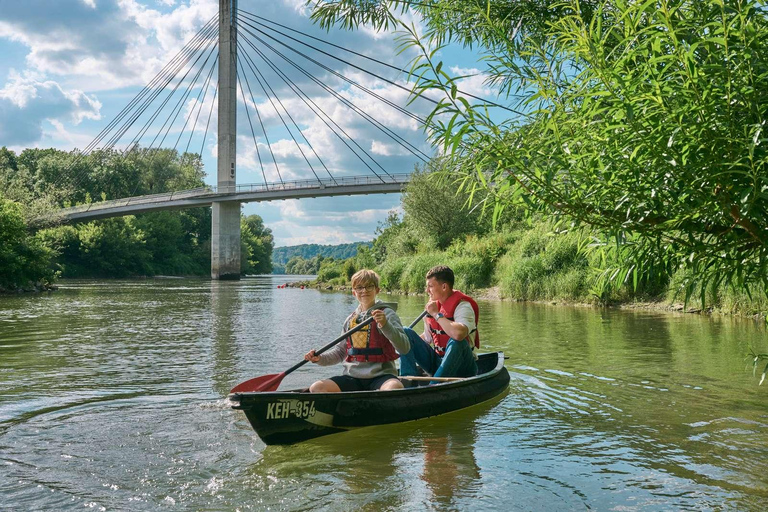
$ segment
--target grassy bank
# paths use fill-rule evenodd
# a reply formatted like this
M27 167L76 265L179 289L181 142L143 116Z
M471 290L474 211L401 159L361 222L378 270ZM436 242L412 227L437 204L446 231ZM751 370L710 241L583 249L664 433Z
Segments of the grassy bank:
M604 269L612 266L615 262L603 260L599 254L589 250L585 243L590 233L582 231L556 232L550 222L540 221L531 224L520 223L501 232L466 236L442 250L421 246L409 254L387 254L378 264L369 250L347 260L328 260L321 265L316 281L303 284L328 289L346 289L352 274L360 268L374 268L380 275L382 289L392 293L423 293L425 272L437 264L449 265L456 274L456 288L485 297L506 300L589 304L599 306L625 306L680 310L685 298L686 273L682 271L665 278L639 282L636 288L631 280L621 287L607 289L601 286L597 278ZM705 311L764 318L768 308L764 290L752 290L751 294L710 286L705 292ZM695 289L685 307L693 312L702 308L699 289Z

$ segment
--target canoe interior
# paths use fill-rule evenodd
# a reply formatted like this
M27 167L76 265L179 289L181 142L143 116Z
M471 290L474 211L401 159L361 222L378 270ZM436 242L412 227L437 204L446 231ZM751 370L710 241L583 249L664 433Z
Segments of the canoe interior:
M367 426L381 425L425 418L465 408L491 399L507 389L510 378L504 364L503 352L478 355L478 375L472 378L432 385L425 385L393 391L369 391L334 393L310 393L305 389L259 393L255 392L237 393L230 396L234 408L242 410L256 432L266 444L289 444L321 436Z

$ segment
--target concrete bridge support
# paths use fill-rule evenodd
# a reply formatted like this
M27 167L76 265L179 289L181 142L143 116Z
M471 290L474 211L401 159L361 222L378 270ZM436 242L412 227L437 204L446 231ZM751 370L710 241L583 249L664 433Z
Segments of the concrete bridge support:
M218 132L217 183L219 192L231 191L235 193L236 177L236 137L237 81L237 39L236 20L237 0L219 0L219 45ZM211 279L240 279L240 204L231 202L212 202Z

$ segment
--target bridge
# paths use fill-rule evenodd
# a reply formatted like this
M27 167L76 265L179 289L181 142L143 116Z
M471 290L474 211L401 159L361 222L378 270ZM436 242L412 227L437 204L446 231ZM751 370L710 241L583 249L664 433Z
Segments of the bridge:
M429 102L431 108L442 103L421 92L414 95L413 90L389 76L412 77L409 71L238 8L239 0L219 0L218 15L211 18L140 92L82 151L76 152L72 164L60 174L59 181L77 187L88 171L76 166L77 159L98 150L122 150L122 154L149 154L175 138L174 151L178 148L182 154L199 154L202 159L206 145L214 147L207 135L215 129L216 165L216 185L181 191L122 198L64 208L36 222L38 226L54 223L74 223L161 210L208 207L212 209L211 272L212 279L238 279L240 275L240 220L242 203L300 198L401 192L410 175L389 173L373 156L396 154L425 163L431 159L435 148L426 148L426 141L397 133L376 116L389 120L399 115L399 125L428 129L443 121L419 116L416 102ZM242 142L252 139L263 183L247 185L237 184L238 104L248 120ZM349 166L327 166L323 159L340 160L337 150L353 154L356 168L371 171L367 176L350 176ZM328 130L321 138L333 141L336 146L324 153L313 146L309 128ZM289 166L292 176L313 175L313 179L285 181L280 167L290 155L307 167ZM399 105L369 83L377 83L408 96L407 105ZM480 100L485 107L509 108L460 90L446 88L445 95ZM349 133L362 133L353 122L370 130L382 139L361 144ZM290 95L292 107L305 114L302 127L281 99L280 95ZM349 71L346 75L327 65L328 61ZM278 130L280 139L270 138L267 128ZM194 139L199 152L189 150ZM315 99L331 100L333 107ZM380 150L388 144L396 151ZM214 107L218 118L212 122Z
M315 180L301 180L238 185L221 187L206 186L197 189L125 198L85 204L57 210L53 216L38 219L34 227L42 227L48 224L68 224L162 210L172 210L206 206L210 206L216 202L231 202L238 203L321 197L397 193L410 181L410 174L392 174L379 178L371 176L348 176Z

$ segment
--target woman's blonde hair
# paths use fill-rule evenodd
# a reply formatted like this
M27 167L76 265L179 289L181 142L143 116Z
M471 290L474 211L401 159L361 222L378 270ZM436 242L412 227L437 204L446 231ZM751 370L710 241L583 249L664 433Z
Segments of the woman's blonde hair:
M371 270L365 269L361 269L354 274L351 279L351 284L353 288L360 286L365 286L372 283L378 288L379 288L380 277L376 272Z

